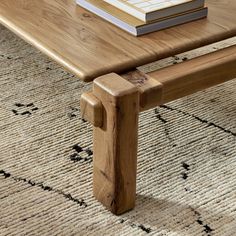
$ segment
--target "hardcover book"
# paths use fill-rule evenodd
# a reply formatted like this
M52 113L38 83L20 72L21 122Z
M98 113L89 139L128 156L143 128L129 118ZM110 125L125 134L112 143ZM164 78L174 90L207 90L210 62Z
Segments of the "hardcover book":
M145 22L149 22L155 20L170 16L171 15L175 15L184 12L199 8L204 6L204 0L103 0L106 2L133 16Z
M133 35L138 36L152 32L160 30L188 22L206 17L208 11L207 7L195 9L192 11L185 12L181 14L178 14L173 16L162 18L158 20L146 23L136 18L106 2L103 0L77 0L77 2L80 6L101 17L111 23L132 34Z

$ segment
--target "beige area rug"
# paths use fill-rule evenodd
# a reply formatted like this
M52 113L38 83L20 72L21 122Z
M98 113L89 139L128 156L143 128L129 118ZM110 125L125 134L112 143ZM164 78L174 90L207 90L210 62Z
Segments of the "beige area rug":
M121 216L114 216L95 201L92 195L92 126L80 118L79 101L82 91L88 90L92 84L85 84L4 28L0 26L0 192L0 235L51 235L125 235L192 236L236 236L236 79L224 84L140 114L140 129L137 189L137 205L134 210ZM236 43L236 37L224 42L151 64L141 69L149 70L180 62L189 58Z

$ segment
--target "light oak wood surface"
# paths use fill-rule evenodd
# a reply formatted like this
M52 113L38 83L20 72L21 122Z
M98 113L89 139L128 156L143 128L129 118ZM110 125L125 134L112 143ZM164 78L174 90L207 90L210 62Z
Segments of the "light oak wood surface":
M230 47L213 52L176 65L170 66L163 69L152 72L147 74L148 76L162 84L162 100L158 103L154 104L157 105L163 104L194 93L227 81L236 78L236 45Z
M139 93L137 88L126 80L115 74L110 74L97 78L94 82L93 93L102 104L104 108L103 111L103 123L102 127L94 127L93 140L94 144L93 171L93 182L94 196L115 214L120 214L133 208L135 204L136 190L137 149L138 131L139 97Z
M130 70L146 63L154 61L181 52L224 39L236 35L236 0L206 0L209 10L209 14L208 18L175 27L136 38L94 15L77 6L74 0L0 0L0 22L14 32L27 41L35 46L53 59L85 81L90 81L98 76L113 72L119 73Z
M147 73L146 74L137 70L131 71L120 76L121 81L124 79L134 85L139 90L139 112L155 107L185 96L227 81L236 78L236 45L235 45L193 59L155 71ZM93 92L88 93L84 93L82 97L81 108L82 106L82 116L96 126L101 128L103 118L100 113L104 109L100 100L95 96ZM120 87L122 83L117 83L116 79L113 84ZM100 121L95 124L95 118ZM108 76L111 80L115 76ZM120 92L123 91L121 87Z
M163 93L163 86L158 80L151 77L144 73L139 71L140 70L134 70L122 75L123 79L124 78L137 87L139 91L140 95L140 111L143 111L151 108L156 106L158 102L162 101Z
M93 177L94 195L100 202L115 214L120 214L133 208L135 203L137 151L138 115L139 112L179 98L232 79L236 78L236 46L232 46L227 48L174 65L165 68L160 70L145 74L136 70L120 76L116 74L110 74L97 78L94 82L93 92L84 95L82 105L82 115L92 123L95 117L100 117L102 120L99 127L94 124L94 168ZM98 111L97 107L100 107Z
M140 72L137 70L122 75L122 77L129 81L139 89L140 95L140 111L146 110L191 94L227 81L236 77L236 45L213 52L178 64L169 66L165 68L145 74Z
M81 117L86 120L90 122L93 126L97 127L101 127L103 123L103 107L101 101L96 98L93 94L92 92L86 92L82 94L80 101L80 105Z

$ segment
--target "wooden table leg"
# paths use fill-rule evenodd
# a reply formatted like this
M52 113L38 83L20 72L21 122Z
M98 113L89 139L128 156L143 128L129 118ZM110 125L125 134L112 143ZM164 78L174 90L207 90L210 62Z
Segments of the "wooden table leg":
M93 94L103 103L103 123L102 127L94 127L94 164L93 187L95 197L115 214L120 214L131 209L135 206L136 188L137 148L138 130L139 98L139 93L136 87L116 74L112 74L98 78L94 82Z
M91 122L95 124L99 124L99 122L94 122L94 115L91 111L96 106L90 105L95 103L96 98L102 105L102 122L101 127L94 127L94 136L93 140L94 144L94 163L93 186L94 196L110 210L115 214L121 214L135 207L136 187L137 150L138 128L139 100L139 93L136 86L119 76L115 74L110 74L105 76L97 78L94 82L92 97L88 99L88 95L82 97L81 108L84 114L91 116ZM97 106L96 109L101 111ZM86 99L90 101L86 103Z
M82 116L94 125L94 196L115 214L120 214L133 208L135 204L136 184L137 146L138 120L138 114L140 112L198 91L235 78L236 74L236 46L232 46L194 59L153 72L145 74L138 71L134 71L121 76L114 74L110 74L97 78L94 82L93 92L83 94L81 100L81 110Z

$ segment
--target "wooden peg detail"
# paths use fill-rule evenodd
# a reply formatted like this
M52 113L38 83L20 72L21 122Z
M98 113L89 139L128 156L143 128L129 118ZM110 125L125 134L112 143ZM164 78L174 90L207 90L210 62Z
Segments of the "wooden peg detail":
M139 103L139 91L134 85L116 74L110 74L97 78L94 82L93 93L102 103L104 108L103 113L104 118L102 127L94 127L94 159L93 163L94 167L93 176L93 180L94 196L114 214L120 214L132 209L135 205L136 189L136 177L137 155L138 125Z
M83 93L81 97L80 104L81 114L82 118L90 122L93 126L97 127L101 127L103 122L103 107L101 102L94 96L92 92L85 92L87 93Z

